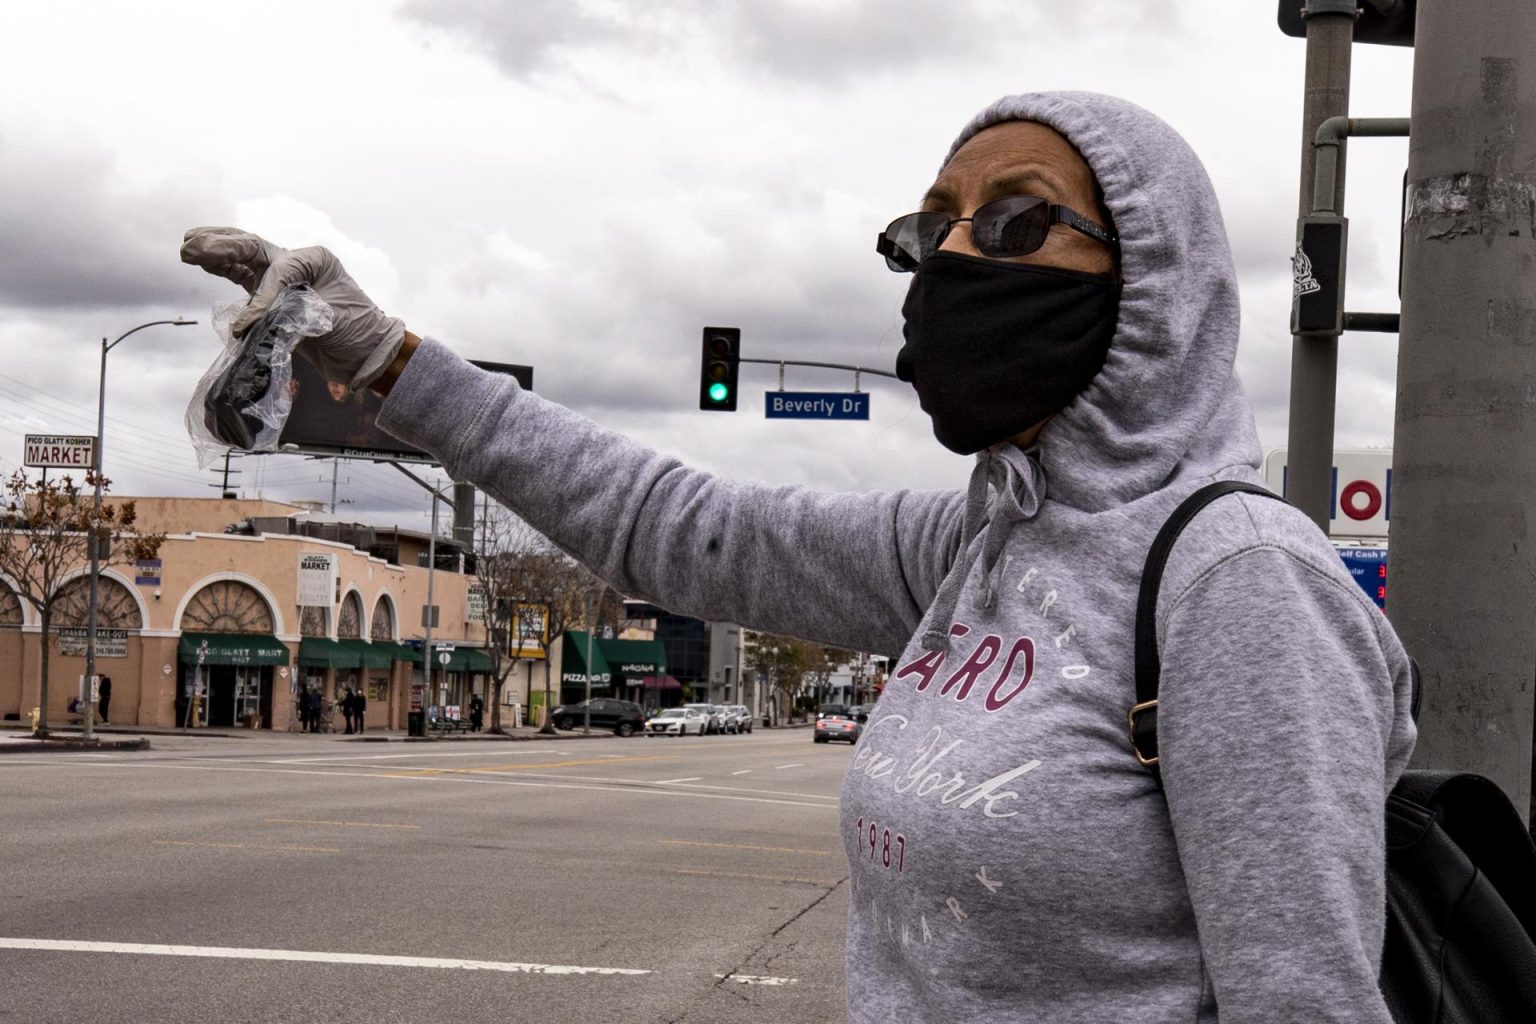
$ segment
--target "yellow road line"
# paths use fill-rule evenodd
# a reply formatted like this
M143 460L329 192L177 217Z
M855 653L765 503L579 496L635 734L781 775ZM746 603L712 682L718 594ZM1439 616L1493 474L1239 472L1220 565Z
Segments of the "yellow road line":
M283 819L263 819L264 823L274 824L311 825L321 825L370 828L419 830L422 826L414 824L376 823L333 820Z
M325 848L288 845L272 846L264 846L234 843L214 843L187 841L166 841L156 840L151 843L157 845L204 848L231 849L274 850L288 852L341 853L340 848Z
M822 856L830 856L832 851L813 850L752 845L664 839L659 841L663 844L688 846L733 849L752 850Z
M664 761L676 760L670 755L573 760L529 764L525 763L467 768L430 768L403 770L398 772L388 773L388 777L417 777L439 775L470 775L474 774L598 765L611 765L629 762Z
M678 869L676 873L689 876L704 876L713 877L809 884L832 889L838 882L806 878L750 874L688 869Z

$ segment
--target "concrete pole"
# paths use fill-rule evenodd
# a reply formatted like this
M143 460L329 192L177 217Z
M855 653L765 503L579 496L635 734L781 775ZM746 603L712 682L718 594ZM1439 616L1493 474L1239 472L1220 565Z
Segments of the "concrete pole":
M1288 432L1286 497L1324 531L1328 531L1333 458L1338 337L1294 335ZM1313 209L1316 151L1313 143L1319 126L1330 117L1348 115L1355 0L1307 0L1305 93L1303 117L1298 217L1306 217ZM1342 146L1338 164L1334 210L1343 214L1344 154Z
M1524 814L1530 807L1533 701L1536 666L1536 326L1536 5L1529 0L1419 0L1405 224L1402 315L1395 429L1389 616L1425 674L1416 765L1474 771L1494 778Z

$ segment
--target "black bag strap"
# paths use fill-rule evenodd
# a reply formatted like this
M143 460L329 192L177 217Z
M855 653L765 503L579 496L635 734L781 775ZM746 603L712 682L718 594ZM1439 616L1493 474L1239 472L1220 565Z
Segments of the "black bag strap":
M1160 663L1156 640L1156 606L1164 569L1172 547L1187 524L1210 503L1230 493L1249 493L1277 500L1284 500L1271 491L1253 483L1228 480L1205 485L1184 499L1160 529L1148 553L1140 583L1135 628L1135 666L1136 702L1127 715L1132 747L1138 762L1156 774L1159 770L1156 732Z

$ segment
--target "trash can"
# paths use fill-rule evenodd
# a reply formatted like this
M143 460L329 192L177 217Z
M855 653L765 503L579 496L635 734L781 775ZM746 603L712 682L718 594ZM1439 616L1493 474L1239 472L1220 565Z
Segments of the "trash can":
M410 711L408 714L407 728L408 736L415 737L421 737L425 735L424 722L424 716L423 712L417 711Z

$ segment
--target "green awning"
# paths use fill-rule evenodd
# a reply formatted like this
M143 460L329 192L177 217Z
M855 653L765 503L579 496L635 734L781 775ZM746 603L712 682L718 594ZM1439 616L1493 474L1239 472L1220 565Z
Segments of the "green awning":
M389 650L394 660L420 664L422 660L422 655L420 651L405 644L375 641L375 645L384 649Z
M493 671L493 659L487 651L477 648L466 648L460 647L455 649L454 655L449 664L449 671L489 674Z
M585 656L588 636L586 632L573 630L565 632L562 646L561 683L585 684L588 680L588 670ZM612 671L606 659L601 641L594 639L592 643L592 659L591 682L596 686L609 685L612 680Z
M361 652L341 642L325 638L305 637L301 640L298 659L299 666L312 668L353 669L362 667L362 656Z
M179 660L191 664L241 665L246 666L285 665L290 664L290 653L287 647L274 636L257 634L229 634L182 632L179 645Z
M650 640L623 640L598 638L596 644L616 677L631 682L645 677L665 675L666 663L664 647L660 641Z
M376 643L354 638L346 638L338 642L358 652L362 660L362 668L390 670L396 658L392 643Z

